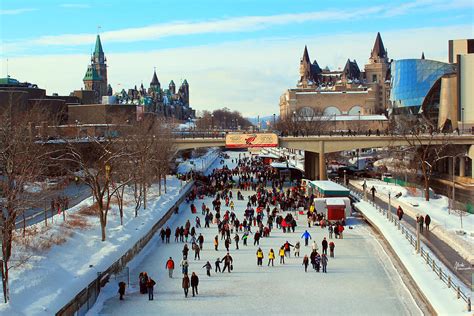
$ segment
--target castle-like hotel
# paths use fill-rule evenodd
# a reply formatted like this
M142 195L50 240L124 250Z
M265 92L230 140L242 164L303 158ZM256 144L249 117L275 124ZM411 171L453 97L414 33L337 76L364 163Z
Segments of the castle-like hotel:
M286 90L280 98L280 115L283 119L294 116L302 117L321 116L341 118L353 116L370 116L375 119L377 115L383 119L382 115L387 113L389 101L390 85L390 62L379 32L378 33L368 61L362 72L356 61L348 59L343 69L335 71L328 68L321 69L316 60L311 63L306 45L300 63L300 77L295 88Z

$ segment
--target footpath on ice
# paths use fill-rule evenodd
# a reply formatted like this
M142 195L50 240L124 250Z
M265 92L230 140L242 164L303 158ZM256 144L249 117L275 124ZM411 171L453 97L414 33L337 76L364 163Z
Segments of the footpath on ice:
M40 248L25 247L21 245L13 247L17 251L22 251L29 256L28 261L19 267L10 271L10 300L8 304L0 303L0 315L53 315L71 300L84 288L97 277L97 273L104 271L128 251L181 197L186 190L192 183L179 180L174 176L167 176L167 193L158 194L158 184L153 184L148 192L146 209L140 208L138 218L134 216L133 188L127 188L124 200L124 210L123 225L121 226L118 208L116 204L111 205L107 225L107 240L102 243L99 219L93 212L83 212L93 205L92 197L86 199L82 202L66 211L66 219L64 223L62 214L54 216L54 223L49 223L47 228L42 222L27 228L32 234L31 238L38 238L44 241L48 241L48 246ZM217 151L211 150L204 156L195 160L193 164L207 168L213 165L217 157Z
M439 315L471 315L467 310L467 306L464 300L456 298L455 292L439 279L437 275L425 261L416 251L410 243L392 222L391 222L374 207L369 203L364 201L353 204L381 233L396 253L424 295L428 300ZM463 285L462 290L466 293L470 294L472 292ZM452 274L453 281L456 280L458 284L463 284ZM446 272L450 270L445 268ZM437 262L438 265L442 264Z

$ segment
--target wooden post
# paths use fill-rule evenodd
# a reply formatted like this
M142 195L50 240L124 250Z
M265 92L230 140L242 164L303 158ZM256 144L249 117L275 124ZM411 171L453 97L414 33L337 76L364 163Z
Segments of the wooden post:
M22 213L23 221L23 238L25 237L26 233L26 220L24 212Z
M442 269L440 265L439 270L439 275L441 281L442 279L442 272L443 274Z
M429 261L430 257L428 252L426 258L426 263L429 264Z
M44 213L45 227L47 227L47 209L45 206Z
M457 289L457 298L460 299L460 287L458 284Z
M452 276L448 275L448 288L451 288L451 277Z

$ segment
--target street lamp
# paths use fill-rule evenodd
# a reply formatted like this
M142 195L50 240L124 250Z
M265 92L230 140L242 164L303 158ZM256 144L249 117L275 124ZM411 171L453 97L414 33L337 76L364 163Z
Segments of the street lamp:
M465 107L461 108L461 119L462 127L461 134L463 133L464 129L464 108Z
M215 128L214 127L214 114L211 114L211 129Z
M358 134L360 134L360 118L361 112L359 109L358 114Z
M276 115L274 112L273 117L273 130L275 130L275 126L276 122L275 124L276 119Z

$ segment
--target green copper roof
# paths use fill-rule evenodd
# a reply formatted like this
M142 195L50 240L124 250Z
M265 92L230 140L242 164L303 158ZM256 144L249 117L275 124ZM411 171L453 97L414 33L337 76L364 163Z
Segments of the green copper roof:
M185 80L184 78L183 85L188 85L188 83L186 79Z
M104 53L103 50L101 43L100 37L101 36L97 35L96 42L95 46L94 55L102 54Z
M83 80L87 80L98 81L102 80L100 76L97 72L95 68L90 65L89 65L85 75L83 79Z
M9 75L8 77L4 78L0 78L0 84L5 85L18 85L19 83L19 81L10 77Z
M169 85L173 85L174 87L175 84L173 80L171 80Z

